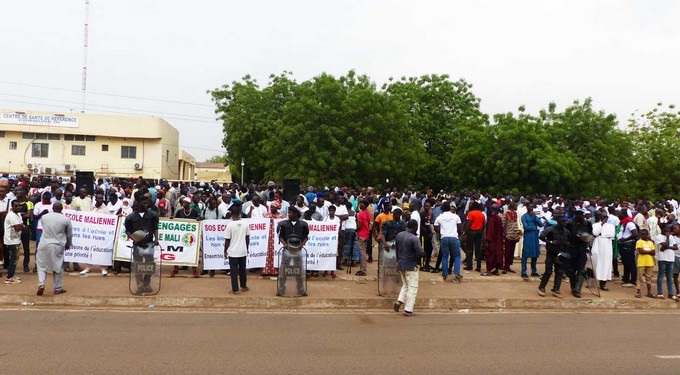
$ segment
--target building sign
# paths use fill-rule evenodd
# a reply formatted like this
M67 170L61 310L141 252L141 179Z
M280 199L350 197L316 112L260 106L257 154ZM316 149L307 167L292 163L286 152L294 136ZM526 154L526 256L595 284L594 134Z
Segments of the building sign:
M40 115L25 114L7 113L2 113L0 117L0 123L20 125L47 126L79 128L79 118L75 117Z

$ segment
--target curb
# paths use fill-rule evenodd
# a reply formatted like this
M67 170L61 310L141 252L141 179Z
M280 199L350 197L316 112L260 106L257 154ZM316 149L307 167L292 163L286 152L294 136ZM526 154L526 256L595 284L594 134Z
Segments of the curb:
M367 311L391 311L393 298L311 298L251 297L187 297L153 296L145 297L57 296L37 297L33 295L2 295L0 299L0 306L21 306L22 302L34 303L33 307L88 309L113 309L138 310L143 309L225 311L283 311L294 312L299 310L316 312L356 310ZM576 311L680 311L680 304L666 300L656 300L586 299L579 300L491 298L466 299L462 298L421 298L416 301L415 310L425 312L453 312L466 313L470 311L557 311L561 310Z

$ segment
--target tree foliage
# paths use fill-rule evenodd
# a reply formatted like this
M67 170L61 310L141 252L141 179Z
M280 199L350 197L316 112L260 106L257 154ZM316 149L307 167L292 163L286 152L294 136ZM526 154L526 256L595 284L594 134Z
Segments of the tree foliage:
M675 106L669 105L665 110L662 103L658 103L657 107L649 112L634 117L629 120L629 126L631 130L631 148L633 153L632 164L630 169L631 193L637 196L647 196L657 198L664 198L668 195L676 195L680 193L680 188L678 184L680 180L680 112L674 112Z
M391 184L405 185L412 182L417 172L413 167L423 161L423 145L418 143L414 131L409 128L400 101L379 92L367 76L359 76L351 70L347 75L336 78L325 73L301 83L294 81L289 73L272 77L267 88L260 89L254 80L247 76L241 81L211 92L217 104L217 112L224 121L225 143L231 161L244 159L246 164L246 180L279 180L286 178L300 178L305 184L349 184L384 185L389 178ZM238 177L240 172L233 168L232 173Z
M351 71L339 78L325 73L298 83L289 72L271 76L263 88L250 75L210 92L216 105L216 112L224 122L226 158L236 179L240 177L240 161L245 161L245 180L261 181L300 178L304 184L321 185L338 184L360 186L408 186L458 190L477 189L492 193L554 193L577 197L582 196L623 197L627 195L657 196L676 192L675 182L679 177L680 118L671 105L665 112L659 107L629 122L628 131L621 128L615 115L595 110L591 98L576 102L560 112L554 102L536 114L528 114L522 105L516 113L501 113L490 116L480 110L480 100L472 91L472 85L463 80L454 81L447 75L428 75L391 79L379 89L367 76Z
M228 157L225 153L225 155L214 155L206 160L207 163L221 163L226 165L227 163Z

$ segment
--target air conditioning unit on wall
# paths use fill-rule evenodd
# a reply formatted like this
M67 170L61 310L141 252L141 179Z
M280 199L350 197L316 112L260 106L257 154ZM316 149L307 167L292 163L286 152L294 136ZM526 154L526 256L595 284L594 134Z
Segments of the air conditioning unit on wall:
M137 170L141 170L143 169L143 165L139 163L135 163L134 165L134 169Z
M64 170L69 171L73 171L71 170L75 169L75 165L71 164L67 164L65 165L64 166Z

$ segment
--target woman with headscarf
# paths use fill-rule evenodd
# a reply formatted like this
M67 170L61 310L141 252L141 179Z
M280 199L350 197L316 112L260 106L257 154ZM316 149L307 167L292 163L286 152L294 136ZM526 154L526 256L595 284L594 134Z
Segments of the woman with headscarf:
M274 255L276 250L275 245L277 238L275 235L275 220L280 219L286 219L285 215L279 212L281 208L281 203L275 200L271 203L269 211L265 213L264 217L270 219L270 224L267 255L265 265L262 271L263 276L278 276L278 265L274 265Z

